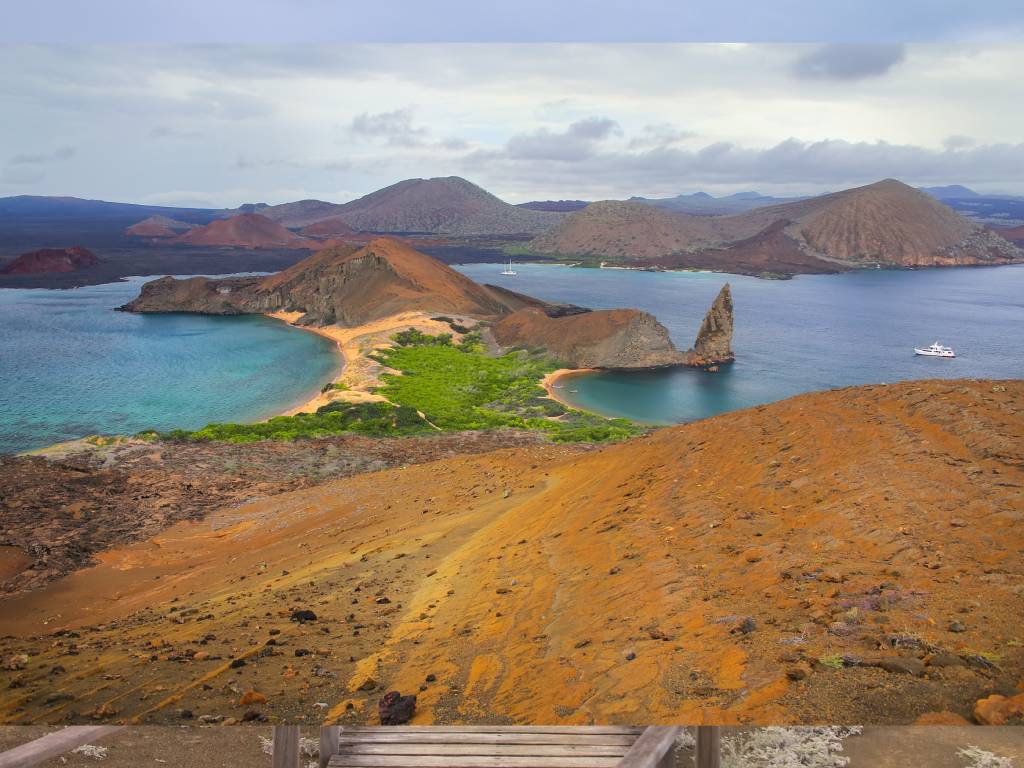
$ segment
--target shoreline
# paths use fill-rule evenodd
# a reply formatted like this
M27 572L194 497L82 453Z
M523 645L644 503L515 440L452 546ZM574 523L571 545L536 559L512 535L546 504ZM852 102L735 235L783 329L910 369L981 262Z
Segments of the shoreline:
M335 342L342 357L342 366L330 383L332 387L274 415L291 416L303 413L315 413L318 408L334 402L360 403L387 402L387 398L371 391L382 384L379 375L391 371L368 357L371 352L391 345L390 337L397 332L411 328L434 335L453 332L448 324L432 319L430 312L404 312L351 328L334 325L321 327L295 325L295 321L304 313L279 311L265 314L265 316L285 323L294 328L314 333ZM469 322L469 318L455 318ZM333 387L339 383L343 388Z
M566 407L574 410L581 411L608 418L602 414L582 408L559 396L557 390L561 388L557 384L563 380L598 372L596 368L581 368L577 369L561 368L548 374L541 379L540 383L544 388L548 398L556 401Z

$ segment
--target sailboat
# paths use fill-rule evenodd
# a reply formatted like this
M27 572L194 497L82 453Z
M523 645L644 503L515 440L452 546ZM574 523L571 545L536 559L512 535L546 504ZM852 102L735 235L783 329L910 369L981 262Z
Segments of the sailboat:
M513 270L512 264L512 260L510 258L507 265L500 274L506 276L516 276L517 272Z

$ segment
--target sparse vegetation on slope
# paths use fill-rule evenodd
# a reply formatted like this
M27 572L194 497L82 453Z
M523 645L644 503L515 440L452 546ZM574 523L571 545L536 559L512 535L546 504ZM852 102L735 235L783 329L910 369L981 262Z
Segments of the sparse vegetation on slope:
M412 329L394 335L395 346L376 353L373 358L399 374L384 374L385 385L377 391L390 402L362 403L330 403L314 413L275 417L265 422L250 424L211 424L197 431L177 430L159 435L165 439L218 440L236 443L323 437L349 432L377 436L400 436L444 431L481 430L508 427L544 432L558 442L601 441L621 439L639 434L643 428L625 420L606 418L573 410L545 397L538 380L560 366L542 354L518 349L497 357L487 355L477 334L468 334L456 345L449 334L431 335Z

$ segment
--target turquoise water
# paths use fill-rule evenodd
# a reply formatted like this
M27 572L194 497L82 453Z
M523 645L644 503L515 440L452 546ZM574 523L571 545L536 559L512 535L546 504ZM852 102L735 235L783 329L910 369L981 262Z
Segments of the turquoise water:
M734 364L714 374L688 369L625 373L602 373L564 380L560 394L581 408L649 423L681 423L814 390L922 378L1024 378L1024 266L897 271L875 270L827 276L800 276L786 282L708 273L661 273L573 268L551 265L516 265L517 277L501 277L501 264L473 264L459 269L477 281L497 284L541 298L599 308L633 306L652 312L669 330L678 348L690 348L703 316L724 282L731 282L735 307ZM959 357L951 360L916 357L912 348L937 341L955 348Z
M325 339L264 317L206 317L190 315L138 315L111 311L137 295L146 277L123 282L69 290L0 289L0 453L31 449L90 434L130 434L144 429L197 428L213 421L243 421L263 419L313 395L341 366L335 344Z

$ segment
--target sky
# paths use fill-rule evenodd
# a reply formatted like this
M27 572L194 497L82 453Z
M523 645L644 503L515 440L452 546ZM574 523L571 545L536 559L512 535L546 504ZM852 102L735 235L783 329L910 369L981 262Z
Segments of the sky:
M511 2L471 0L229 0L40 0L5 4L0 41L67 43L110 42L661 42L967 42L1024 41L1024 5L1018 0L767 0L518 0Z
M0 196L20 194L66 195L141 203L213 207L314 198L343 202L405 178L460 175L515 203L533 199L597 199L756 190L770 195L824 192L893 177L917 185L963 183L983 192L1024 193L1024 43L987 40L940 43L533 44L371 43L233 44L0 44Z

